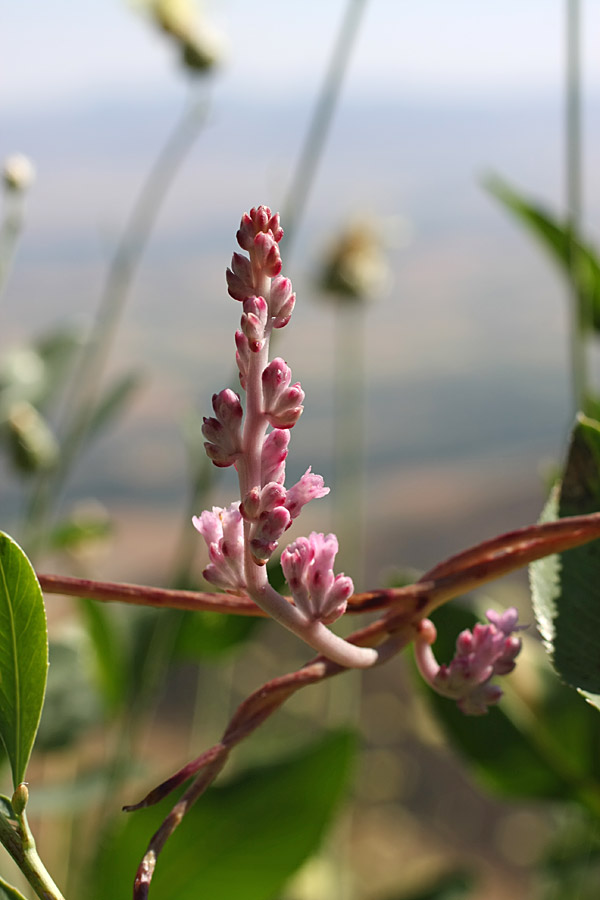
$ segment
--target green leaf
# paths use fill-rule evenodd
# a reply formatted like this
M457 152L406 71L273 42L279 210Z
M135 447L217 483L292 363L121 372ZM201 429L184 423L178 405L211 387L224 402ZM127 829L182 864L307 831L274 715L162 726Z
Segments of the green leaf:
M49 647L50 667L43 714L40 722L37 739L37 748L46 751L59 749L71 745L87 730L102 721L102 711L100 699L91 678L92 661L90 644L83 630L74 629L59 638L52 640Z
M569 280L574 280L580 302L583 310L590 310L593 326L596 331L600 330L600 260L594 248L580 240L573 242L569 225L554 218L551 214L527 200L496 176L486 181L487 188L541 243L562 269ZM577 247L575 267L573 263L573 246Z
M201 896L217 900L231 900L237 896L246 900L273 900L284 883L316 849L348 782L356 745L355 736L343 731L330 733L293 756L248 770L222 786L212 788L199 800L167 843L158 861L151 891L152 900L196 900ZM92 875L89 900L129 900L135 871L152 835L173 804L173 800L157 807L130 814L125 823L101 849Z
M535 672L541 687L537 700L531 699L525 715L523 705L509 702L508 697L482 717L467 717L462 714L455 703L426 689L435 714L454 745L468 761L473 772L486 787L504 796L579 800L584 784L600 783L600 720L591 707L576 697L548 671L545 678L543 672ZM436 657L441 661L448 661L453 655L456 638L464 628L472 629L477 620L475 615L457 603L442 606L432 617L439 633L435 646Z
M115 380L107 389L92 412L87 428L86 437L88 441L93 438L121 415L142 383L142 375L138 372L130 372Z
M108 711L115 711L128 699L127 682L127 667L125 657L125 643L124 636L111 610L106 608L100 603L80 597L79 606L88 635L95 652L95 667L96 679Z
M33 569L20 547L7 535L0 532L0 734L10 760L15 788L23 780L39 724L44 698L48 666L48 650L46 620L42 593Z
M229 615L207 611L185 613L183 622L177 637L175 652L177 657L186 660L198 660L215 659L224 655L233 650L240 644L251 638L264 621L258 617Z
M566 682L580 691L595 706L600 707L600 667L599 660L600 634L600 541L594 541L584 546L540 560L530 566L531 589L538 626L554 668ZM561 481L554 489L542 516L543 521L600 511L600 423L580 415L573 431L566 465Z
M0 876L0 900L26 900L23 894L14 887L8 883Z

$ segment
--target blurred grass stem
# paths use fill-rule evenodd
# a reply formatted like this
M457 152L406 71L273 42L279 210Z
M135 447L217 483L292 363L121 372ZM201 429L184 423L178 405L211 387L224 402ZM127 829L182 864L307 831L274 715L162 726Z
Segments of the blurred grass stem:
M286 196L281 206L281 220L285 232L282 244L286 254L286 259L289 259L289 248L296 235L298 224L303 215L327 137L357 36L368 0L348 0L345 12L338 35L312 115L296 167Z
M71 396L67 398L66 420L59 464L52 472L40 477L33 490L26 513L25 526L30 552L39 551L46 522L52 507L58 500L66 480L82 449L93 414L99 399L100 387L111 347L140 261L169 188L206 122L208 107L208 100L204 87L199 100L195 92L188 99L182 113L159 153L142 186L109 265L95 320L73 378Z
M572 392L575 412L586 409L589 386L589 370L587 353L592 317L591 304L582 298L578 289L577 269L582 264L578 246L582 231L581 111L580 0L566 0L566 86L565 133L565 180L568 233L570 237L569 266L570 351Z

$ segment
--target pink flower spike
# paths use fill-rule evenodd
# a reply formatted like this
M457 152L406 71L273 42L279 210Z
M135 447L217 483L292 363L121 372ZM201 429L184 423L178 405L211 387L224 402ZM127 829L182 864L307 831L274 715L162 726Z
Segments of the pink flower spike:
M338 543L335 535L312 532L308 538L299 538L287 547L281 555L281 564L296 606L310 620L331 623L345 611L347 599L353 593L353 584L351 579L343 575L333 576L333 563L338 550Z
M290 437L290 433L288 429L276 428L270 432L264 440L261 457L261 484L264 485L270 482L275 482L283 484L285 477L285 463L287 456Z
M241 425L243 413L239 397L231 389L226 389L217 394L213 395L212 401L215 417L203 418L202 434L207 439L204 445L207 455L217 467L227 467L235 463L242 453L241 438Z
M324 482L322 476L312 473L310 466L298 482L288 489L284 505L289 511L292 519L296 518L300 513L304 505L305 505L313 499L319 499L325 496L330 492L329 488L324 486Z
M492 676L508 674L515 667L515 660L521 648L521 640L511 634L522 627L517 625L517 611L512 607L500 616L491 610L487 614L490 625L477 624L472 631L466 630L459 635L456 644L456 653L449 665L438 665L430 645L435 641L435 627L427 620L423 621L415 642L415 654L418 667L423 677L434 690L442 695L455 700L464 714L479 715L486 713L489 706L497 703L502 694L500 687L491 683Z
M212 511L205 510L199 517L193 517L193 523L204 539L208 547L210 563L203 571L204 577L213 584L229 592L240 593L245 592L243 526L238 502L225 509L213 506Z

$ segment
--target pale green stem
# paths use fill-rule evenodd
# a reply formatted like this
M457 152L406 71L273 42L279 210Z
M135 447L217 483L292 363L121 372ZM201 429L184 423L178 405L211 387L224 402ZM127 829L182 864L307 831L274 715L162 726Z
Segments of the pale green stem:
M37 852L35 841L28 824L25 810L19 815L15 816L15 821L14 825L0 813L0 841L18 866L37 895L42 900L64 900L63 896L44 866Z

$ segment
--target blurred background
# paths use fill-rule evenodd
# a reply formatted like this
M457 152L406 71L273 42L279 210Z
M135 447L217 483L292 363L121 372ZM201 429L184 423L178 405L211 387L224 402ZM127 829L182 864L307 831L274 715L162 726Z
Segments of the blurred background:
M196 579L204 562L201 548L185 549L191 478L199 445L197 417L210 414L210 395L231 382L239 308L226 294L224 277L241 212L262 202L283 213L283 273L292 279L298 298L291 325L277 337L277 346L306 392L305 411L292 436L288 481L312 465L333 492L304 513L300 528L339 531L342 565L360 587L375 587L398 569L422 569L474 542L536 520L546 495L545 473L562 459L573 415L567 282L485 186L494 175L562 217L567 211L566 106L566 9L563 0L511 0L483 4L474 0L372 0L368 3L213 0L201 5L200 60L187 48L187 66L165 20L159 28L148 3L52 0L4 4L0 37L0 159L18 151L30 157L37 175L24 199L22 229L0 307L2 353L63 326L86 333L98 310L115 249L128 233L135 262L97 378L107 383L133 371L136 385L123 414L73 464L56 490L56 519L84 510L111 521L110 536L67 554L45 553L47 565L92 576L166 584L190 551ZM398 826L406 849L416 833L399 825L397 801L418 797L417 814L443 821L443 846L478 839L482 821L494 823L493 849L477 851L507 882L476 895L493 900L520 885L537 848L524 852L522 835L541 831L535 811L489 809L453 761L436 762L441 782L461 785L460 799L448 788L440 813L437 793L408 754L400 767L397 743L406 740L390 726L413 702L395 695L381 672L373 677L364 719L372 724L373 753L362 792L367 828L357 897L379 897L367 859L375 853L396 879L395 842L380 839ZM592 242L597 238L600 188L596 159L600 150L600 7L581 4L582 229ZM198 112L175 154L178 161L146 241L127 231L132 211L159 151L191 103ZM331 118L314 126L341 27L353 6L356 21ZM18 528L27 505L11 464L2 456L0 478L4 530ZM229 503L236 490L229 470L204 495L203 504ZM525 581L498 588L499 602L524 602ZM68 392L50 418L53 426L70 417ZM468 810L461 825L447 825L458 803ZM332 896L322 887L309 896Z

